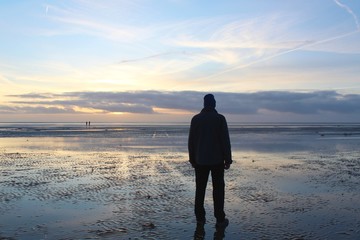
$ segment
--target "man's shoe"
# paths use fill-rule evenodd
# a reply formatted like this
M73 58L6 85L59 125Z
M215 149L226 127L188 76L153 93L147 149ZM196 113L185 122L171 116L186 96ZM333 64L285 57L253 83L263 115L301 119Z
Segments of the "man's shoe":
M204 226L205 225L197 224L196 229L194 234L194 238L192 239L197 240L204 240L205 235L205 231Z
M216 228L225 228L229 225L229 221L226 217L224 220L220 222L218 220L216 223Z

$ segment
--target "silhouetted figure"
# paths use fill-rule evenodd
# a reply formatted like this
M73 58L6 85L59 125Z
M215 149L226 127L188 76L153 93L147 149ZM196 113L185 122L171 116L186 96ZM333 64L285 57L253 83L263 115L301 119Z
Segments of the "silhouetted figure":
M88 122L86 120L86 127L88 127Z
M224 169L229 169L232 162L231 148L227 122L224 116L220 114L215 110L216 104L215 98L211 93L204 96L204 107L199 114L195 115L191 121L188 143L189 157L189 161L195 169L196 186L195 203L195 213L198 226L206 223L206 213L204 207L204 201L207 183L210 172L212 177L213 191L214 214L216 219L216 227L226 228L229 222L225 217L224 208L225 185L224 176Z

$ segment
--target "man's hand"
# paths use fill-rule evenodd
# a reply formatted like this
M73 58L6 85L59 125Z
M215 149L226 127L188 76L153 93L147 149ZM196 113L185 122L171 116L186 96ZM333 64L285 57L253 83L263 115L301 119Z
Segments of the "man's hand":
M229 169L231 164L224 164L224 169L227 170Z

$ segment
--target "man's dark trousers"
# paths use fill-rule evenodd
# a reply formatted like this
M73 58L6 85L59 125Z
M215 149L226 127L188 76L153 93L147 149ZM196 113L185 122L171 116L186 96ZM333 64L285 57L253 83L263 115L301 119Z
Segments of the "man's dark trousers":
M197 221L205 221L205 216L204 201L205 195L209 174L211 172L213 188L214 213L214 215L218 222L222 222L225 218L224 207L225 184L224 179L224 167L221 163L221 165L211 166L196 166L195 169L196 185L195 208L195 213Z

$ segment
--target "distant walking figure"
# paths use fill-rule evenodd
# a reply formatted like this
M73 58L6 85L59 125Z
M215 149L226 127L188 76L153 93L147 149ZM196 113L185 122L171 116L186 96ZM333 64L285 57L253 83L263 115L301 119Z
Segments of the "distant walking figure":
M207 183L210 172L212 177L213 191L214 214L216 219L216 227L221 228L227 228L229 221L225 218L224 205L225 188L224 173L224 169L229 169L232 162L230 139L228 129L227 122L224 116L220 114L215 110L216 104L215 97L211 94L204 95L204 107L199 114L195 115L192 119L190 129L188 141L189 161L195 169L196 188L195 199L195 214L198 225L205 224L206 220L205 216L204 201Z

